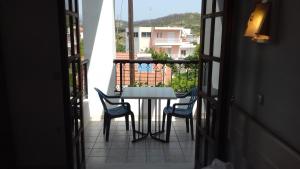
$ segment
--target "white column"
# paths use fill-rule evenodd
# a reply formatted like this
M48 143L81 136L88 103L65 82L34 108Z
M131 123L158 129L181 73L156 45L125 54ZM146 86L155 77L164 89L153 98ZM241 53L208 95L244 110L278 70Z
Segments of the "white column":
M116 55L115 40L114 5L114 1L110 0L83 0L83 20L84 32L85 54L86 58L90 60L88 71L88 87L89 97L88 102L84 108L85 114L85 120L99 120L103 112L101 103L97 94L94 88L97 87L105 93L112 94L114 90L115 76L113 61Z

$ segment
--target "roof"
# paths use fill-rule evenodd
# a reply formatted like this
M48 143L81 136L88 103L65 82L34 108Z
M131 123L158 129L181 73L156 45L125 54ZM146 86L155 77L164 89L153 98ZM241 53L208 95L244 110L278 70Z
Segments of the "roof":
M181 27L154 27L154 30L182 30L185 28Z

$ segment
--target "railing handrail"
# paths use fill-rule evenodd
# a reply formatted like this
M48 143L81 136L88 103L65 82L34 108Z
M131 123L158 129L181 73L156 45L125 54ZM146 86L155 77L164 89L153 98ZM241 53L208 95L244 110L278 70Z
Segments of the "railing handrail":
M81 63L84 64L88 64L89 63L89 59L84 59L84 61L83 59Z
M116 71L115 86L116 92L122 92L123 86L169 86L174 87L175 92L186 92L192 87L197 86L197 72L198 66L192 66L199 64L199 60L155 60L148 58L150 59L138 59L134 60L124 59L115 59L113 62L116 67ZM128 69L128 65L132 65L139 66L137 71L134 70L135 75L134 78L134 84L128 83L131 80L129 76L130 72L130 69ZM146 64L149 66L144 67L142 66ZM152 67L154 64L154 68Z
M83 82L83 87L82 89L86 98L88 98L88 82L87 78L88 74L87 75L88 71L87 73L88 69L89 59L85 59L81 61L83 74L81 75L83 75L83 79L82 84Z
M175 39L167 38L156 38L154 41L154 43L180 43L183 41L179 38L173 38Z
M136 59L138 60L121 59L114 59L114 61L113 61L115 64L120 63L130 63L134 64L133 63L141 64L145 63L143 64L198 64L199 62L199 60L142 60Z

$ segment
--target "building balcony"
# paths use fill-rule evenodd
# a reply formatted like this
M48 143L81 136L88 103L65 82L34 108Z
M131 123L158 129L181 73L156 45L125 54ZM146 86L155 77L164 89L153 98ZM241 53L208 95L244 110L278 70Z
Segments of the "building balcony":
M163 46L167 45L168 46L172 46L176 45L177 46L181 45L181 39L179 38L157 38L155 39L154 40L154 45L157 46Z

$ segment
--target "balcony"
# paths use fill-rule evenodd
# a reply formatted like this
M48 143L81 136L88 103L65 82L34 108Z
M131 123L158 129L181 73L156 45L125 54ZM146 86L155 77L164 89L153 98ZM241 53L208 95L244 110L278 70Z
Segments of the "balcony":
M103 120L93 121L89 122L86 127L85 142L87 164L87 168L100 167L104 167L112 165L122 167L129 165L152 168L159 166L163 168L192 168L194 159L195 148L195 141L191 140L190 133L186 133L186 123L185 119L173 119L172 123L171 140L170 144L164 144L150 139L146 139L136 143L131 142L132 139L131 126L129 131L125 131L125 123L122 118L112 121L111 128L111 137L109 142L106 142L102 133L103 125ZM182 93L197 85L198 73L197 61L175 60L168 61L164 60L131 60L117 59L113 61L113 66L115 70L113 76L114 82L115 94L122 92L123 88L127 86L147 86L151 87L166 86L170 86L174 88L177 93ZM136 119L148 118L143 113L139 115L139 109L144 109L139 106L139 101L133 100L125 100L130 103L135 114ZM161 109L166 105L166 101L163 101L155 103L158 110L154 109L156 116L160 116ZM134 65L134 79L135 84L130 84L130 65ZM88 61L83 61L83 79L87 78L86 69ZM161 124L161 116L158 121L153 121L152 128L156 130L157 125ZM147 123L142 122L141 127L146 129ZM84 79L84 93L86 90L87 82ZM194 129L196 129L196 121L194 121ZM139 122L136 120L136 126L139 126Z
M181 39L179 38L156 38L154 41L154 45L157 46L172 46L177 45L175 46L180 45L181 45Z
M158 87L160 86L171 87L178 93L183 93L188 91L192 88L197 86L198 76L198 69L197 65L198 61L176 60L121 60L115 59L114 64L116 69L115 73L115 92L122 92L123 88L129 86L141 86ZM130 84L130 65L134 65L134 80L134 84Z

